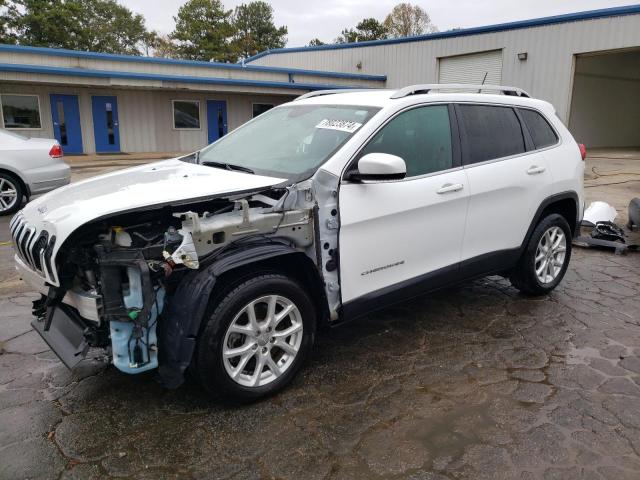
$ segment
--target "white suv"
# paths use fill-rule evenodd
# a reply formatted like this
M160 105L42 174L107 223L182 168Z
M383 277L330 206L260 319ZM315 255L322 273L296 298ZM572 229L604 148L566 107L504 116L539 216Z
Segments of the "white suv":
M170 388L180 385L189 366L207 390L247 400L274 393L291 380L311 350L317 326L335 324L434 289L489 274L505 275L523 294L547 294L560 283L570 260L571 242L583 213L584 147L577 144L547 102L531 99L520 89L495 86L421 85L390 91L315 92L268 111L213 144L189 156L119 171L67 186L35 200L11 220L17 267L24 279L43 294L34 305L34 327L70 369L93 347L110 349L115 367L129 374L157 368L160 382Z

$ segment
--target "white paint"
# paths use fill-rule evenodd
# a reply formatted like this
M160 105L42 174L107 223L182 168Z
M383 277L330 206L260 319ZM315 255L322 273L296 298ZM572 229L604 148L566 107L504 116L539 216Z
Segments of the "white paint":
M183 162L177 159L173 159L113 172L68 185L40 197L26 205L21 212L29 226L36 227L37 231L47 230L50 236L55 235L57 239L52 257L54 259L66 239L79 227L97 218L101 218L112 214L165 203L175 205L182 201L209 197L221 194L262 188L281 183L283 179L230 171Z

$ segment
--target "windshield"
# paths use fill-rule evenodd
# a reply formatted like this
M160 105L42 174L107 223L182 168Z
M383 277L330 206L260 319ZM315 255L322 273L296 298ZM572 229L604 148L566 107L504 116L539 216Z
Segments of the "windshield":
M378 108L340 105L287 105L270 110L200 151L198 158L198 163L248 170L258 174L298 180L308 177L321 165L379 110Z

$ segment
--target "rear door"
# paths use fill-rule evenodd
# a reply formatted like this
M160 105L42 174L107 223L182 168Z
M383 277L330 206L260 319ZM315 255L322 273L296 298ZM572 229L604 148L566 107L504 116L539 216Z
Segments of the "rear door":
M521 122L518 110L509 106L474 104L460 104L456 107L462 142L462 157L469 184L469 207L461 257L466 266L478 265L479 271L470 273L480 273L484 270L501 268L500 261L510 262L522 243L536 211L544 199L552 193L552 178L544 152L536 149L526 128Z
M451 121L453 109L447 105L416 106L398 114L376 133L355 159L367 154L379 152L396 155L404 159L407 166L407 176L404 180L394 181L354 183L342 182L339 195L340 215L340 271L343 303L392 292L409 296L413 288L438 275L456 274L460 258L467 205L468 187L465 173L460 165L457 126Z

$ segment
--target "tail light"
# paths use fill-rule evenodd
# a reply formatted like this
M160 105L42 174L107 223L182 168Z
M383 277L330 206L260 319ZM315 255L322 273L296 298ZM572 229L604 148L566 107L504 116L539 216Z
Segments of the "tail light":
M586 159L587 155L587 150L584 144L581 143L577 146L579 146L580 153L583 161Z
M53 158L58 158L63 157L63 152L62 148L59 144L55 143L51 148L49 152L49 156Z

